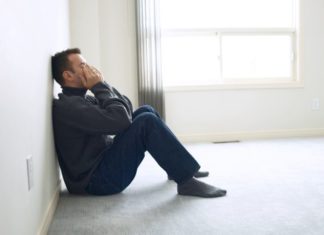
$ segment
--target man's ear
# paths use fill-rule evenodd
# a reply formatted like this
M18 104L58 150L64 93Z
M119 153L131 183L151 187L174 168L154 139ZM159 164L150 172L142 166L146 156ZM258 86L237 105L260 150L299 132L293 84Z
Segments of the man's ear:
M64 80L69 81L71 81L73 78L73 74L69 71L65 70L67 71L64 71L62 75L63 75Z

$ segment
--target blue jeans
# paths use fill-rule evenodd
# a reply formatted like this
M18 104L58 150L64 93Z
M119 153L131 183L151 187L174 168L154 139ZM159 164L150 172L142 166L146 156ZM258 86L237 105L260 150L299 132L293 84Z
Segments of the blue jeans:
M133 114L133 122L125 131L115 136L113 145L102 152L104 158L94 172L86 189L89 194L100 195L106 195L118 193L122 191L131 183L135 176L138 168L144 157L145 152L148 151L156 161L177 183L181 183L191 178L199 170L200 166L197 162L178 140L172 132L160 118L159 114L150 106L145 105L137 109Z

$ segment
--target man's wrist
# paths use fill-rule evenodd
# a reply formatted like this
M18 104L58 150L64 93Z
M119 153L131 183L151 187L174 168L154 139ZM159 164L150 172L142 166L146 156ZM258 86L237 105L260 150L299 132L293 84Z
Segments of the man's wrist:
M102 83L104 82L100 81L96 83L90 88L88 89L92 91L94 89L96 89L96 87L99 87L104 84Z

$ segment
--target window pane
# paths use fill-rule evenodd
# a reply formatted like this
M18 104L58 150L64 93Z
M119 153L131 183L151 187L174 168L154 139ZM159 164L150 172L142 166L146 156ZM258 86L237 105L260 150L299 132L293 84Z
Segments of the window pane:
M219 76L219 63L218 59L219 51L218 40L217 36L201 36L195 35L193 36L171 36L162 38L162 73L164 85L168 86L179 85L188 85L207 84L214 83Z
M238 28L242 27L247 28L285 28L294 27L293 13L294 9L293 5L295 0L160 0L161 14L161 22L162 28L168 29L177 28Z
M273 35L269 36L255 35L252 36L248 35L244 36L238 35L222 36L222 46L223 78L233 78L237 79L242 78L291 78L291 68L292 64L291 57L291 37L287 35Z

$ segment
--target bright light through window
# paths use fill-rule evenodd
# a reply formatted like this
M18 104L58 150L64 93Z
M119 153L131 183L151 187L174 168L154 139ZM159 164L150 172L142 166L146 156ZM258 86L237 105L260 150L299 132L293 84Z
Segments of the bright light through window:
M224 78L238 79L269 78L279 77L284 78L289 78L291 75L291 37L287 36L239 36L224 36L222 42L223 74Z
M198 82L201 84L210 84L214 82L216 77L219 77L219 72L218 59L219 49L216 36L203 36L196 35L192 36L165 37L162 41L163 60L162 65L162 76L166 79L164 82L170 85L194 85Z
M160 0L162 36L162 74L165 86L200 85L224 83L235 80L242 82L249 80L259 81L276 80L294 81L296 65L296 8L296 0L173 0Z
M294 17L294 0L160 0L161 10L161 18L162 28L215 28L245 27L260 28L268 27L272 28L283 27L285 28L293 26L294 22L293 15Z

